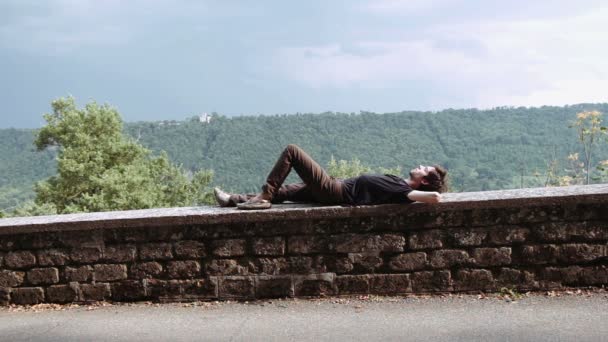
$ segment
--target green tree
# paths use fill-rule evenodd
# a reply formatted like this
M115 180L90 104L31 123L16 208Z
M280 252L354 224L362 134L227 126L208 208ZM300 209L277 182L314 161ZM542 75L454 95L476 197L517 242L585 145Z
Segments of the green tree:
M606 132L606 127L601 126L602 122L602 115L599 111L593 110L591 111L584 111L577 114L577 119L568 127L575 127L578 134L578 141L582 144L583 152L583 164L585 176L584 184L589 184L590 178L590 172L592 156L599 139L599 136ZM569 160L574 160L578 161L578 153L569 156Z
M327 167L327 171L329 175L338 178L346 178L355 177L365 173L368 173L372 171L370 167L362 165L359 159L354 158L350 161L342 160L336 161L333 155L332 155Z
M362 164L359 159L355 158L349 161L343 160L336 161L333 155L332 155L327 165L327 171L329 175L338 178L346 178L355 177L367 173L373 173L401 175L402 170L401 165L393 168L388 168L380 167L375 171L370 167Z
M58 99L52 102L53 113L43 115L47 123L37 134L35 144L38 149L58 148L57 163L57 175L36 184L35 188L36 196L35 202L38 207L54 208L57 213L85 212L167 207L191 205L210 201L210 194L207 188L212 178L212 172L205 170L195 172L190 178L180 166L172 165L164 152L154 157L149 150L122 133L122 121L117 110L106 104L100 105L94 102L89 103L82 109L77 108L73 97ZM29 212L36 212L37 208L31 208Z

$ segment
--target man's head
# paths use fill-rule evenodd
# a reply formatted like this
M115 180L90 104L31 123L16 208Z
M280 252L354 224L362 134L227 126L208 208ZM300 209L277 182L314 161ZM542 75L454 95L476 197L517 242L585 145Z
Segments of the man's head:
M431 166L420 165L410 171L409 175L415 189L422 191L436 191L441 193L447 191L447 170L439 165L436 164Z

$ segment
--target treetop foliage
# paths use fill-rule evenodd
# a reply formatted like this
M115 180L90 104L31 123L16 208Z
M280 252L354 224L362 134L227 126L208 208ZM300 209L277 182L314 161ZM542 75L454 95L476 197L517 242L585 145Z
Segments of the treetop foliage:
M35 140L36 147L40 150L53 146L58 146L57 165L57 174L44 181L37 183L35 187L36 197L36 205L54 208L59 213L136 209L171 206L181 206L197 204L209 199L209 192L205 190L212 178L212 172L204 170L196 172L190 177L181 167L173 165L165 152L154 157L149 150L122 133L122 121L118 112L108 105L99 105L94 102L89 103L82 109L77 108L73 97L59 99L52 102L53 113L43 115L48 124L38 131Z

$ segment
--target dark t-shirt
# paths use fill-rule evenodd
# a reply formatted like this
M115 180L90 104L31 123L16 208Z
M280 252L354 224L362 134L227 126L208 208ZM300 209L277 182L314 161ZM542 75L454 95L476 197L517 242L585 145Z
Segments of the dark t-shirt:
M365 174L360 176L344 179L344 194L348 204L361 205L391 203L408 203L415 202L406 196L413 190L406 182L403 178L391 174L378 175L373 175Z

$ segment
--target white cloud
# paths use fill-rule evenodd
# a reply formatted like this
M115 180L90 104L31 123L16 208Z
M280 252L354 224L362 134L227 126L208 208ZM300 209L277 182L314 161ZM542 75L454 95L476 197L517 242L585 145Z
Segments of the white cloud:
M312 87L317 88L328 86L333 87L343 87L363 83L371 86L406 80L414 80L427 78L431 75L468 71L475 72L475 60L459 51L442 50L440 55L432 41L424 40L412 40L412 41L392 43L372 42L358 42L347 48L336 44L317 47L286 48L279 51L278 61L282 69L295 79ZM452 70L454 64L460 65L459 70Z
M320 46L288 47L277 50L276 66L288 77L312 88L386 87L391 88L420 81L437 85L436 95L429 95L433 102L450 107L450 102L463 105L463 97L468 105L486 107L506 105L537 105L608 101L608 94L602 90L608 88L608 37L605 26L608 8L603 8L567 18L553 18L501 21L476 20L454 25L435 25L419 31L419 38L396 41L357 41L344 44L337 43Z
M7 49L24 50L34 54L47 54L54 55L68 53L78 48L116 46L121 46L136 40L138 34L144 33L151 27L155 27L157 22L162 22L164 18L170 18L178 23L182 17L192 15L205 9L205 2L158 0L50 0L44 2L34 3L9 2L3 5L14 10L14 14L9 16L0 23L0 47Z

